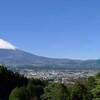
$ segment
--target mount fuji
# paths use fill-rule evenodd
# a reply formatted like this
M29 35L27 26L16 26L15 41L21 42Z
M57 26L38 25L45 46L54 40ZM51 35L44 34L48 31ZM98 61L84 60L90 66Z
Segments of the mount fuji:
M37 67L56 68L64 68L71 69L69 68L74 69L97 69L99 68L100 70L100 61L99 59L95 60L80 60L64 59L57 59L39 56L29 53L19 49L15 46L8 42L2 39L0 39L0 64L3 64L7 66L17 67L21 67L25 66L27 67L31 66L31 68Z

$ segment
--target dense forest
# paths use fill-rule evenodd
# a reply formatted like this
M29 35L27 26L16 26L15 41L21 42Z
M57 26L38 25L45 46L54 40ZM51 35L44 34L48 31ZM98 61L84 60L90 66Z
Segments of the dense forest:
M0 67L0 100L100 100L100 73L93 77L89 77L89 78L83 81L76 81L76 83L72 85L66 85L59 83L48 82L47 80L42 80L31 78L29 79L15 72L13 72L9 70L5 67L2 64Z

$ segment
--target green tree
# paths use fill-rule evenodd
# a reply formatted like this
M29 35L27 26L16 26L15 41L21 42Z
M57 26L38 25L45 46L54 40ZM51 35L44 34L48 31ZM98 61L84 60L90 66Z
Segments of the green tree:
M17 88L13 89L9 97L9 100L30 100L30 95L28 90L24 87L19 87L21 88L15 87Z
M37 98L37 89L35 85L31 83L28 83L28 84L27 88L30 94L31 99L36 98Z
M50 83L44 90L44 95L42 96L42 100L68 100L67 95L68 97L68 92L66 87L64 85L57 83Z
M93 89L91 91L93 95L93 97L94 99L92 100L100 100L100 85L95 85L97 86Z
M43 89L46 83L45 82L45 81L37 79L32 79L34 78L30 79L29 80L27 87L28 91L30 92L32 100L34 98L38 100L40 100L41 95L43 95L44 91L44 89Z
M96 81L95 77L91 76L85 81L84 80L85 84L85 86L89 89L87 90L92 90L95 86L96 85Z
M84 85L80 83L77 83L72 86L71 95L71 100L91 100L91 95L88 91L88 90Z
M96 75L97 76L95 77L100 79L100 73L99 71Z
M10 92L11 94L12 89L16 88L14 87L18 87L25 86L27 83L27 78L26 78L23 76L17 73L17 74L7 69L5 66L1 65L0 66L0 98L2 98L2 100L6 100L4 99L8 100L9 96Z

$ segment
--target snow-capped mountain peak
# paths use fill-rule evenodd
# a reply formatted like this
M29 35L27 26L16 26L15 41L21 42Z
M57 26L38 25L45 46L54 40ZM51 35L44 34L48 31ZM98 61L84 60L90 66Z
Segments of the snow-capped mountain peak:
M0 49L11 49L15 50L17 48L15 46L8 42L2 39L0 39Z

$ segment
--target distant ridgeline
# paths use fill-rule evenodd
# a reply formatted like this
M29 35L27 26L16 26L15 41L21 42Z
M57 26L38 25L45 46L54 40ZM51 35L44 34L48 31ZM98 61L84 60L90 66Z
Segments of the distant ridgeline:
M0 63L7 66L16 67L21 67L34 68L38 67L45 68L58 68L73 69L94 69L92 70L96 69L100 69L100 60L79 60L63 59L58 59L50 58L39 56L29 53L26 52L18 49L0 49Z
M24 68L22 67L33 68L37 68L35 67L39 68L37 67L42 68L58 68L73 69L73 70L76 69L100 69L100 60L80 60L64 59L51 58L39 56L26 52L22 50L17 49L17 47L16 47L10 43L2 39L0 39L0 64L2 64L8 66L15 67L19 67Z

